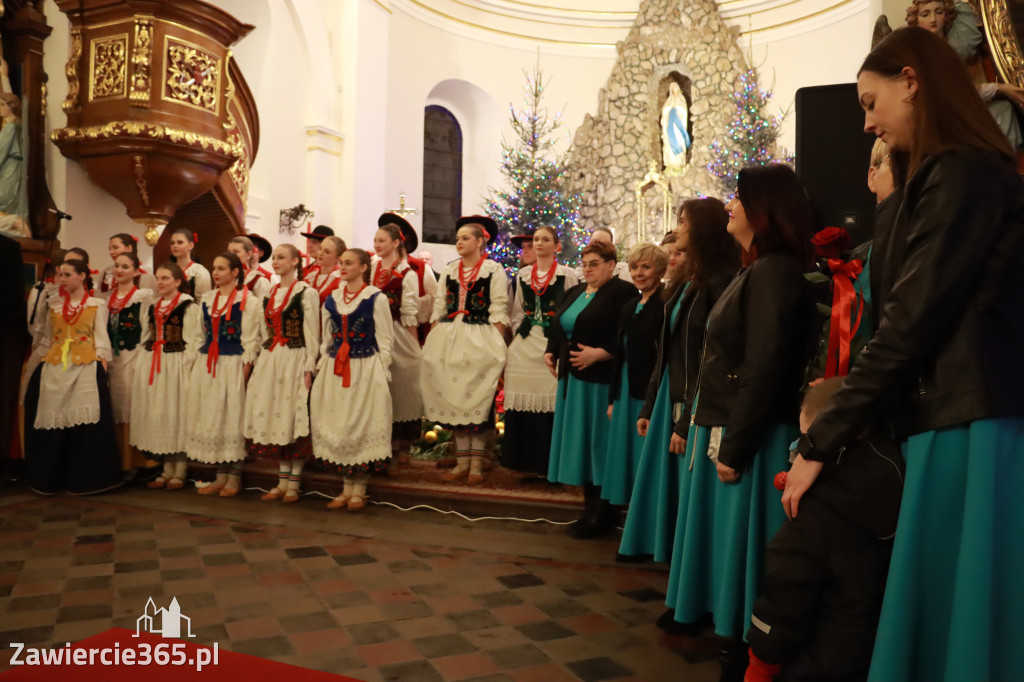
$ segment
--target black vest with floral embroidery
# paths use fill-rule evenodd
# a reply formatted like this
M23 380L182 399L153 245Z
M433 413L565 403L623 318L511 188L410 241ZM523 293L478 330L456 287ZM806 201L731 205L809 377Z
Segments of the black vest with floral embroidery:
M161 353L171 353L182 352L187 348L183 337L184 317L188 306L194 304L193 300L187 300L178 304L167 318L163 328L165 343ZM156 324L155 315L156 303L149 308L146 321L149 329L149 337L144 346L147 351L152 351L156 340Z

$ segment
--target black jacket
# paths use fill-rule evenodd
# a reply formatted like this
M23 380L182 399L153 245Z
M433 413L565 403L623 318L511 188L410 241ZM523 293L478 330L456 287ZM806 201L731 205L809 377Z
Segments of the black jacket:
M646 401L640 413L641 418L650 419L660 386L664 367L668 365L669 394L673 404L680 403L684 405L680 418L673 426L673 431L685 439L687 435L690 415L696 390L708 317L713 307L736 274L733 270L712 274L704 286L696 288L692 285L686 290L685 297L681 287L665 305L662 329L655 362L647 389ZM670 325L671 314L680 296L684 296L675 325Z
M609 393L609 405L619 398L623 362L627 364L628 384L629 395L636 400L645 399L650 377L655 364L658 338L663 326L665 307L661 298L663 286L659 285L639 313L634 312L641 297L639 293L624 305L620 314L613 370Z
M560 321L563 314L586 290L587 283L581 283L569 290L555 312L555 316L548 329L548 340L546 352L555 354L558 360L558 379L566 378L570 373L578 379L594 383L610 384L614 364L610 361L597 363L581 371L574 368L569 364L569 352L576 349L577 344L601 348L614 356L619 314L626 302L636 296L637 290L633 285L614 277L593 294L593 299L576 319L571 338L567 338Z
M989 417L1024 417L1024 357L1024 281L1024 188L1014 166L993 153L974 149L955 149L927 158L907 182L903 203L892 231L876 234L872 260L873 302L880 315L878 329L828 408L819 415L808 434L814 449L804 456L822 461L836 458L846 444L867 427L884 425L887 433L896 438Z
M763 255L751 266L741 271L722 295L709 317L704 354L700 373L695 423L708 426L726 426L719 453L719 461L741 472L751 464L767 428L778 423L796 424L803 373L814 339L812 303L803 267L794 256L782 251Z

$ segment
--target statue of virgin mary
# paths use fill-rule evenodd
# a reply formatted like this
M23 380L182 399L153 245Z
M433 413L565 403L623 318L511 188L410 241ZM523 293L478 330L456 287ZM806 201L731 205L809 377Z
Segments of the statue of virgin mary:
M687 164L686 153L692 143L688 130L689 119L687 102L677 83L673 82L669 86L669 92L662 109L661 120L663 151L663 161L665 168L683 167Z

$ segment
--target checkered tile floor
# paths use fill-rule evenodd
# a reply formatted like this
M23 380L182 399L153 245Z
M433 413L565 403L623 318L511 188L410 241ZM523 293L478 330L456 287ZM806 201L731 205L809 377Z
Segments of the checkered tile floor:
M302 515L280 524L281 510L249 499L223 509L244 510L251 520L266 512L268 523L187 514L159 508L162 492L136 492L128 497L31 499L0 508L0 648L17 641L36 646L62 646L117 626L133 628L149 597L163 607L175 596L200 642L300 666L347 675L361 680L480 681L717 680L718 667L712 644L665 638L652 622L663 610L664 571L571 560L582 545L564 536L564 529L495 524L495 532L523 540L507 546L528 554L536 540L560 546L567 560L531 558L451 546L461 527L435 515L420 514L413 525L401 511L372 509L374 523L400 531L408 524L409 543L355 535L339 522L337 531L305 528ZM6 668L11 650L3 649L0 669Z

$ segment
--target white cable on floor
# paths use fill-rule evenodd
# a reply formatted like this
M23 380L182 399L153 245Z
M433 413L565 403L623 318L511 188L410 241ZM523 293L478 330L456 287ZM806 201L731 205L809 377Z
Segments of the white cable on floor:
M400 511L406 512L421 509L425 509L447 515L455 515L467 521L474 522L487 520L506 521L514 521L526 523L545 523L557 526L571 525L572 521L560 522L542 518L532 519L524 519L516 517L499 517L495 516L471 517L454 510L444 510L425 504L420 504L406 508L390 502L376 501L371 498L367 502L376 505L392 507ZM335 498L318 491L311 491L302 495L302 497L313 496L318 496L328 500ZM256 487L247 487L243 490L266 492L270 490Z

